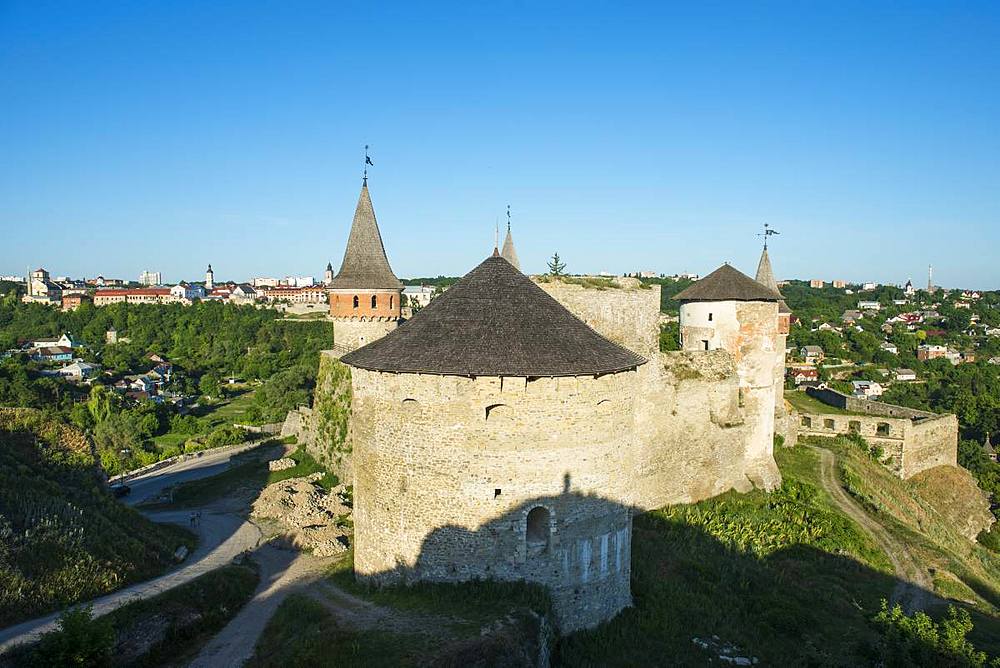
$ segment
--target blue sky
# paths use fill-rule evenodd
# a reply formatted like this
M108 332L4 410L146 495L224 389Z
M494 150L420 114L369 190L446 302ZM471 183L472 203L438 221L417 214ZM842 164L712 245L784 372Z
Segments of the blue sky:
M511 203L517 247L526 272L543 272L546 258L557 250L573 272L650 270L706 273L726 260L752 273L759 253L758 229L765 220L781 232L771 252L778 277L923 282L930 262L941 285L1000 289L1000 3L518 3L168 2L0 2L0 274L42 265L58 275L136 277L142 268L161 270L168 281L199 278L210 261L221 279L322 272L328 259L338 268L360 184L363 144L372 145L371 191L390 260L398 276L464 274L492 250L494 222Z

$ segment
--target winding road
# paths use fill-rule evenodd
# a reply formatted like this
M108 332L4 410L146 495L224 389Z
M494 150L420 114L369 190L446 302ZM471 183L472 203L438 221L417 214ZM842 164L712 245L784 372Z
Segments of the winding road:
M891 595L891 603L897 603L909 614L919 610L923 610L935 600L933 593L933 582L929 574L914 557L905 544L896 539L885 527L862 509L841 486L836 473L836 460L833 452L822 447L810 446L820 457L820 477L822 485L837 506L869 533L882 550L886 553L892 564L898 581Z
M159 577L127 587L89 602L95 615L105 614L131 601L150 597L187 582L205 573L228 563L243 552L257 548L262 538L261 530L235 509L224 504L203 507L200 527L192 529L200 536L198 546L181 566ZM133 505L157 495L167 487L178 483L214 475L226 469L232 457L247 449L207 452L200 457L191 458L128 481L132 492L126 503ZM14 645L34 641L42 634L57 627L58 612L0 630L0 652ZM190 509L174 511L150 512L143 513L153 521L178 524L189 528Z

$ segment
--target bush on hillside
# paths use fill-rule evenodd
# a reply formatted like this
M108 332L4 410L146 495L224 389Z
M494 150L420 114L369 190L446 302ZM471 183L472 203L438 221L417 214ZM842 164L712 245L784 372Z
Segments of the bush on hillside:
M873 620L883 634L879 651L880 665L890 668L908 668L912 666L982 667L986 665L988 655L977 650L966 638L973 628L969 611L949 606L947 617L938 623L920 610L909 617L898 604L890 608L884 599L880 611Z
M88 666L86 667L111 665L111 656L115 641L115 632L109 619L105 617L93 619L91 606L66 609L60 616L57 629L43 634L31 654L30 665L41 667Z

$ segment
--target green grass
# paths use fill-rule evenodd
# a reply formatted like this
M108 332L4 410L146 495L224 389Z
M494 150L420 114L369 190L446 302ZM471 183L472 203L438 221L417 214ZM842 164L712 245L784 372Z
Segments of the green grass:
M115 500L96 474L95 463L83 435L30 409L15 421L0 426L0 628L81 601L93 599L133 583L155 577L174 565L173 552L182 544L193 550L197 537L178 526L156 524Z
M168 456L182 452L186 443L192 440L199 442L218 427L230 425L234 423L243 423L243 417L247 412L253 402L254 391L243 391L230 399L197 409L196 413L199 417L200 429L194 434L169 432L156 436L151 439L153 443L164 456Z
M377 604L410 612L453 617L470 623L477 629L484 623L504 615L515 609L529 609L541 614L550 614L551 603L544 587L532 583L477 580L459 583L440 583L422 582L410 585L376 587L357 582L353 573L353 551L349 551L345 557L332 565L328 573L329 579L339 588Z
M802 413L844 415L852 414L850 412L827 404L803 392L795 390L785 392L783 397L798 411Z
M375 631L356 631L340 627L331 613L323 604L303 594L293 594L283 601L260 637L253 657L244 665L248 668L283 668L293 666L320 666L392 668L399 666L417 665L434 650L434 640L426 634L397 634Z
M148 504L143 507L153 508L195 507L204 505L243 490L261 490L268 485L292 478L304 477L317 472L324 472L324 476L315 483L329 491L339 483L336 476L326 471L301 447L288 456L296 461L296 466L280 471L268 471L268 462L253 460L238 464L219 474L183 483L174 487L171 502ZM266 443L258 447L265 448L270 446Z
M668 656L672 665L705 665L711 657L692 643L692 638L717 636L759 659L761 665L858 665L867 663L868 653L878 637L869 621L895 585L887 558L861 529L835 509L819 487L817 455L804 448L783 448L775 452L785 480L781 489L773 493L726 494L701 503L672 507L642 515L634 520L632 574L635 606L596 630L576 633L560 641L559 652L562 665L597 666L662 665Z

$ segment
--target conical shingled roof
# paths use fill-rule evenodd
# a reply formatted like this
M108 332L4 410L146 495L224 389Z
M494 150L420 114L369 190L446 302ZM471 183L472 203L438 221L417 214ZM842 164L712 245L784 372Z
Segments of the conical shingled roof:
M471 376L504 376L509 377L598 375L632 369L646 362L644 358L602 337L499 255L492 255L398 328L384 337L341 358L345 364L365 369L389 372Z
M510 225L508 224L506 237L500 255L505 259L513 266L520 271L521 267L520 266L518 257L513 243Z
M366 183L362 186L344 256L340 270L328 287L336 289L402 289L402 284L392 271L387 258Z
M782 299L780 294L743 274L727 263L676 295L674 299L681 301L770 301L778 302Z
M758 266L755 280L763 285L779 294L781 294L774 276L767 248L764 247ZM783 298L779 303L779 314L792 313Z

